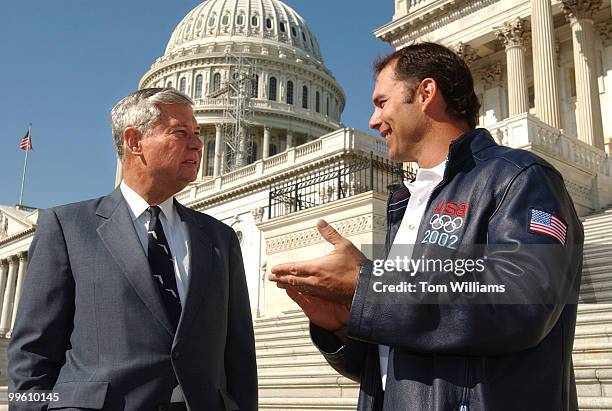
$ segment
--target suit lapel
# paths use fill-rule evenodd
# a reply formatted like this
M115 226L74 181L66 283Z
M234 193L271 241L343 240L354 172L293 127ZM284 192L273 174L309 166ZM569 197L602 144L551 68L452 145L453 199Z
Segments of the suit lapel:
M117 188L112 194L104 198L98 207L97 214L105 220L97 229L98 234L106 247L117 263L138 295L153 314L167 330L170 336L174 336L174 329L165 311L157 286L154 282L148 261L133 224L132 218L119 188Z
M174 344L183 336L192 324L202 306L214 306L217 310L219 306L220 282L224 279L219 277L220 271L218 267L219 250L213 244L210 238L206 233L206 226L197 219L194 211L183 206L175 201L175 205L182 220L186 223L190 242L190 265L187 295ZM214 312L209 316L200 314L199 318L214 319Z

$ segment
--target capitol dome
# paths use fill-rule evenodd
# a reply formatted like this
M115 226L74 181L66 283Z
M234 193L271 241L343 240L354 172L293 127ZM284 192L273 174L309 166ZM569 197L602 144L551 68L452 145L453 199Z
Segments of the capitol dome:
M322 62L321 53L315 36L310 30L301 16L290 7L278 0L261 0L257 1L241 0L208 0L195 8L180 22L174 31L166 49L166 53L183 48L188 48L195 44L201 45L227 38L232 41L251 41L255 43L268 44L278 47L284 47L289 50L302 52L306 56Z
M237 152L238 167L278 154L341 128L341 114L345 105L345 94L330 71L325 67L317 39L299 14L280 0L208 0L193 8L176 26L162 56L156 60L140 82L140 88L153 87L173 87L190 96L195 102L194 112L199 123L205 144L200 179L208 179L233 169L231 152ZM238 106L242 112L233 112Z

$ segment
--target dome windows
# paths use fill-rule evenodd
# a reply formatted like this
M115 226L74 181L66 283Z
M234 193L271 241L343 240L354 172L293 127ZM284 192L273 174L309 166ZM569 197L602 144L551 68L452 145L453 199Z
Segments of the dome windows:
M272 19L268 17L267 19L266 17L266 28L268 29L272 29L273 24Z
M251 18L251 26L256 27L258 26L259 22L258 16L257 15L253 15Z
M180 79L179 86L179 90L181 93L185 93L186 91L186 82L187 82L185 77L183 77Z
M304 85L302 91L302 108L307 109L308 109L308 87Z
M291 28L291 32L294 37L298 36L297 35L297 31L296 28L292 26Z
M272 101L276 101L277 99L277 80L275 77L271 77L269 81L269 88L268 99Z
M213 77L212 90L212 91L216 91L220 89L221 81L221 74L219 73L214 73Z
M304 32L300 33L302 34L303 41L306 43L307 40L306 39L305 33Z
M244 24L244 16L243 14L239 14L236 18L236 24L239 26L243 26Z
M294 85L292 81L288 81L287 83L286 102L288 104L294 105Z
M251 96L254 98L258 98L259 79L259 76L257 75L256 74L252 80L252 87Z
M214 26L216 20L216 16L213 14L208 20L208 26L210 27Z
M315 97L315 111L318 113L320 113L320 95L319 91L317 91Z
M226 14L222 17L221 23L223 24L221 25L227 26L229 23L229 16L230 15Z
M202 96L203 82L203 78L202 74L198 74L196 77L195 82L195 89L194 98L198 99L203 97Z
M173 85L172 81L168 81L166 84L166 88L172 88L173 86Z
M281 33L285 33L286 31L285 23L284 22L280 22L279 27L280 27L280 31Z

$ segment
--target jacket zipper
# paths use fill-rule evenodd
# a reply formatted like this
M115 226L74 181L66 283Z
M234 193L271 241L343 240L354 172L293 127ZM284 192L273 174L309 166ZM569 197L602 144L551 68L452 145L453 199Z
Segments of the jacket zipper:
M465 362L465 375L464 384L461 401L459 409L459 411L469 411L469 406L468 408L469 402L468 398L469 370L469 361L466 357Z

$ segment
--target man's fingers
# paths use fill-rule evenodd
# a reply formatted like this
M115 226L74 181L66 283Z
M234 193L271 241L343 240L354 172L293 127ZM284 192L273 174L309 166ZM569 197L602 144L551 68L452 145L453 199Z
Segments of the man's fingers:
M272 278L273 275L278 277L287 275L300 276L308 276L315 272L314 263L314 259L313 261L295 262L280 264L273 267L271 271L270 280L274 280Z
M322 237L333 245L336 246L343 238L335 229L324 220L320 219L317 223L317 228Z

